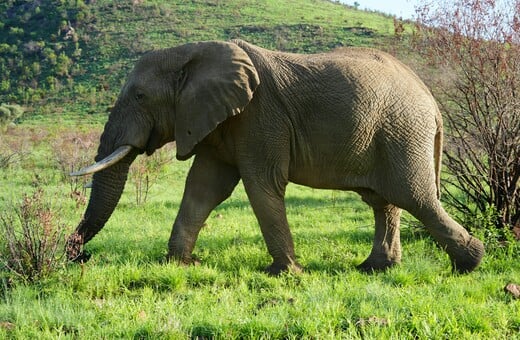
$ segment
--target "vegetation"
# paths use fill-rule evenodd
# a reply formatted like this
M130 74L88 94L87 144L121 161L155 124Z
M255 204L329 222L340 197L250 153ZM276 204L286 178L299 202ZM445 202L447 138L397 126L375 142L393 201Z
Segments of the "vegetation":
M265 47L298 52L316 52L346 45L370 44L377 38L392 32L392 21L385 17L358 11L325 0L255 1L248 0L152 1L21 1L10 0L0 3L0 102L13 103L27 106L29 110L39 114L68 112L93 114L106 112L106 108L111 105L129 69L140 55L154 48L169 47L190 41L241 38Z
M431 83L445 113L447 128L446 166L449 171L446 181L452 185L445 187L449 204L457 209L467 225L475 224L475 215L488 216L492 225L506 232L516 225L520 228L520 116L518 112L520 105L520 44L520 1L513 1L505 7L501 2L474 0L460 0L449 3L442 3L437 6L426 4L419 13L420 23L431 29L420 28L415 37L415 46L423 55L427 63L439 70L436 77L432 77Z
M486 240L487 254L479 270L467 276L453 276L449 270L449 260L411 216L405 215L402 222L403 264L384 273L365 275L354 269L370 252L373 234L372 211L353 193L317 190L294 185L288 186L287 210L295 240L297 255L307 271L300 275L268 276L261 271L271 261L242 186L212 213L200 235L195 251L203 264L189 268L163 262L170 228L179 206L185 177L191 161L174 162L172 145L149 158L139 157L133 166L127 186L118 207L102 232L86 246L92 260L82 265L62 263L63 237L75 228L85 209L88 179L72 179L66 174L92 160L107 112L135 59L148 50L196 40L242 38L266 47L298 52L317 52L345 45L383 46L412 60L398 44L409 42L410 25L388 17L362 12L336 3L314 0L264 1L228 0L156 1L7 1L0 3L0 103L16 114L4 126L0 135L0 248L0 338L279 338L515 338L520 330L519 302L503 290L506 284L520 282L520 244L490 228L473 231ZM484 225L494 225L488 215L481 216ZM24 113L12 108L19 104Z
M43 196L43 192L40 187L30 196L24 195L19 207L5 207L9 209L0 217L0 231L4 236L5 248L0 251L0 270L6 270L24 282L32 282L43 279L52 273L61 265L65 265L65 259L62 247L63 234L65 230L59 221L59 217Z
M137 205L133 186L129 182L116 211L103 230L86 247L93 257L86 264L63 264L59 257L53 270L27 284L9 269L0 270L0 338L177 338L181 337L222 338L264 337L269 338L390 338L398 335L403 338L514 338L520 329L520 304L502 290L506 284L520 282L520 245L489 239L486 256L480 268L470 275L454 276L449 269L449 260L417 222L406 214L402 224L403 264L384 273L366 275L354 268L370 253L373 234L373 220L371 210L354 193L317 190L290 184L287 195L287 210L295 240L298 258L307 271L297 276L270 277L261 271L270 260L258 226L242 186L211 215L201 233L195 251L202 264L196 267L183 267L164 261L170 228L179 206L185 177L191 161L165 163L155 184L149 188L147 201ZM43 202L51 202L52 221L62 235L72 232L84 211L86 203L69 194L70 186L62 177L57 156L63 150L52 146L57 137L74 133L74 127L42 126L35 128L24 124L3 134L6 143L31 151L7 168L0 170L3 190L0 194L1 214L3 218L17 210L10 208L25 204L19 197L32 198L42 188L45 194ZM63 237L48 240L64 250ZM5 245L12 237L2 231L0 244ZM5 263L9 252L2 251L0 263ZM39 237L28 237L35 243L45 239ZM15 239L25 240L24 235L18 232ZM85 132L78 132L78 137L84 138ZM100 131L95 125L91 133ZM51 259L44 254L40 259Z
M4 1L0 6L0 32L1 36L0 45L0 93L5 101L16 102L27 104L46 96L48 91L56 93L75 75L80 73L80 69L74 63L81 57L80 36L76 29L85 27L92 18L89 12L89 8L82 1Z
M2 103L1 105L0 103L0 127L4 127L7 125L14 123L19 119L20 119L23 113L23 109L21 106L14 104L15 105L10 105Z
M145 203L148 198L148 194L152 186L162 179L166 165L173 161L175 153L174 148L174 144L168 144L156 151L150 157L144 158L143 157L139 158L131 165L128 178L129 184L133 185L135 192L135 203L138 205Z

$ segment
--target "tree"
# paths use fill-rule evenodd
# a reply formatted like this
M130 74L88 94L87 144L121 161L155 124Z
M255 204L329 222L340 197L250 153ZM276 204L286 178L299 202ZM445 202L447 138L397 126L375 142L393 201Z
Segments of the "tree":
M417 9L418 19L413 46L436 71L431 80L434 94L438 99L445 118L446 132L445 162L448 174L444 191L447 202L462 213L462 219L477 215L490 217L495 227L504 228L520 225L520 23L520 0L466 0L440 1L423 1Z

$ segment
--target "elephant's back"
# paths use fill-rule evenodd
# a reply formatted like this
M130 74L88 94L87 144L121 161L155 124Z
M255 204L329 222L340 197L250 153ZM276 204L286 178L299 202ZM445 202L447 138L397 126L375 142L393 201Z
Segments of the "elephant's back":
M374 120L380 120L380 124L390 120L401 119L397 116L404 115L408 117L403 119L412 122L419 120L433 120L438 119L438 110L437 105L430 91L420 78L407 66L391 55L375 49L365 48L342 48L330 53L329 62L344 78L343 86L345 96L351 97L350 104L356 112L364 112ZM413 126L408 126L404 128L413 128Z
M358 82L376 87L380 91L387 88L393 97L415 96L431 98L432 96L428 88L416 73L408 66L390 54L376 49L359 47L351 47L347 48L341 48L329 53L335 57L331 58L337 63L346 67L346 71L350 76L355 77Z

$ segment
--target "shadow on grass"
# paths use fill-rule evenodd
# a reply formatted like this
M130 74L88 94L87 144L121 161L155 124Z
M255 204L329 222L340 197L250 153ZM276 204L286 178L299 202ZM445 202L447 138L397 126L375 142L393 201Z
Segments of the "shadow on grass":
M323 222L317 221L318 226L299 226L292 229L296 246L296 253L305 259L304 264L307 271L340 272L348 271L362 262L368 256L372 246L374 230L372 218L361 223L365 223L358 227L340 228L319 226ZM195 253L204 262L222 272L236 272L242 269L253 271L262 271L271 261L259 228L256 224L244 232L230 232L219 234L202 232L197 242ZM161 263L165 261L168 239L171 227L167 225L160 229L160 235L155 231L146 236L129 241L128 236L131 230L124 233L112 231L102 242L96 240L87 246L87 250L96 258L98 263L124 263ZM332 205L351 209L359 209L361 203L367 210L371 209L353 195L342 195L333 199L308 197L289 196L285 199L289 210L325 210ZM401 236L402 243L405 245L429 236L424 230L404 220ZM227 216L226 211L249 208L249 201L240 199L231 199L221 204L216 210ZM157 204L164 208L173 208L173 204L162 202ZM333 249L337 245L341 250ZM351 225L357 222L346 222ZM158 210L152 207L152 211Z
M344 206L347 210L350 206L355 207L359 207L360 201L368 210L369 208L353 193L349 194L345 194L345 192L340 192L335 195L333 191L327 190L318 190L328 194L328 196L319 197L301 196L290 194L288 194L285 198L286 209L305 208L318 208L332 206ZM250 202L246 199L239 199L231 197L231 198L221 203L216 209L220 210L224 210L232 208L246 208L250 207Z

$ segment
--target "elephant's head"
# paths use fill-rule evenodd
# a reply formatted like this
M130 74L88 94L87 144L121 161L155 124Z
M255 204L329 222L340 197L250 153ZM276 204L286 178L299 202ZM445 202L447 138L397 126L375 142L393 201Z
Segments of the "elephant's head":
M202 42L183 45L178 47L151 52L142 57L135 66L121 92L111 112L101 137L95 164L72 174L79 175L94 173L90 200L84 216L73 235L69 239L67 248L70 258L76 258L80 253L81 246L92 238L105 224L118 202L124 187L130 165L138 154L145 152L149 155L168 142L176 141L178 159L188 159L194 152L194 147L227 118L240 113L250 101L259 82L258 74L248 55L237 44L221 42Z

